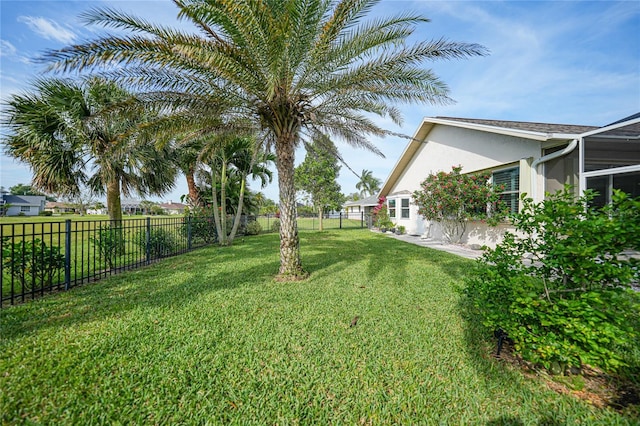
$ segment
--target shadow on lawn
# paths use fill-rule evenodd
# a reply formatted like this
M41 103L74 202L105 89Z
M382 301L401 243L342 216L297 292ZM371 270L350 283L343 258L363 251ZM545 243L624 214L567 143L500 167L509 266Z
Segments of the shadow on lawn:
M338 235L346 237L343 244L349 246L343 250L335 241L336 233L326 232L303 233L302 258L303 265L306 270L318 278L350 268L357 262L366 261L366 272L360 276L352 276L354 283L366 281L369 277L375 278L392 270L395 281L399 283L406 283L408 277L407 264L412 260L419 259L425 265L436 267L450 277L452 281L458 282L469 270L472 261L441 251L409 244L383 235L360 229L348 229L339 231Z
M125 272L51 296L1 310L3 338L8 341L45 328L64 327L87 322L98 321L110 316L119 317L123 312L148 307L183 306L210 292L260 284L274 276L279 264L277 253L278 243L277 235L266 235L267 243L249 238L239 239L237 244L231 247L209 247L167 259L139 269ZM140 281L148 282L146 286L136 285ZM268 259L268 262L256 262L257 259ZM220 268L232 264L233 268ZM236 261L243 258L242 264Z

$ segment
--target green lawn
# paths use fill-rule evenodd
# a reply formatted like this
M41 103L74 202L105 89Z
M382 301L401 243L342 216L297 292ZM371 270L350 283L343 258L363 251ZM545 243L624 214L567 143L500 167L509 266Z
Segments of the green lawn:
M301 233L304 266L312 273L308 281L279 284L272 279L279 265L277 234L248 237L229 248L209 247L34 302L1 310L2 342L0 346L0 408L3 423L56 424L486 424L494 425L637 424L638 419L606 409L597 409L573 397L552 392L543 382L524 377L522 373L486 355L493 343L465 318L461 288L463 275L469 271L473 261L405 243L364 230ZM360 316L356 326L350 327L353 317Z

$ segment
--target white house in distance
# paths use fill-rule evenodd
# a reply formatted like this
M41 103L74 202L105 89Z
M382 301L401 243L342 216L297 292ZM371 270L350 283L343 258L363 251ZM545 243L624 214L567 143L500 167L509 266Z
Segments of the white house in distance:
M428 224L418 213L418 207L412 203L412 193L420 188L420 183L430 174L442 171L450 172L453 166L461 165L463 173L489 172L494 182L506 185L502 197L514 212L521 207L520 194L525 193L536 201L544 200L545 193L554 193L566 184L574 185L578 194L587 189L595 189L601 194L594 202L603 205L609 201L613 189L620 189L635 196L640 196L640 113L611 124L602 127L443 117L425 118L409 143L384 184L379 195L386 197L391 219L395 224L405 226L408 233L438 239L442 239L442 233L437 224ZM479 223L469 223L462 243L495 246L507 225L491 228Z
M175 203L171 201L167 202L169 203L161 203L159 206L167 213L165 214L174 215L179 215L184 214L186 206L185 204L179 203Z
M16 216L20 215L27 216L36 216L45 210L46 196L11 195L4 193L0 193L0 211L7 216Z

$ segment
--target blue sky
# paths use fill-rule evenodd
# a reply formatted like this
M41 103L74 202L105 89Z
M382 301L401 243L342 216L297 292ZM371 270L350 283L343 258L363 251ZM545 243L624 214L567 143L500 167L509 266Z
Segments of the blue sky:
M407 10L418 11L432 20L420 26L415 39L446 39L483 44L492 53L487 57L427 64L450 88L455 104L446 106L420 105L401 106L405 121L400 128L384 120L379 122L391 130L412 135L424 116L449 116L602 126L640 111L640 1L533 1L407 1L383 0L375 8L372 14L392 14ZM0 0L0 97L4 103L10 95L24 90L45 68L32 60L46 49L53 49L95 38L104 29L83 26L78 14L94 7L109 6L129 12L153 22L187 27L176 19L177 9L169 0L49 1ZM384 154L384 158L337 143L349 165L358 172L364 169L372 170L374 175L384 181L406 145L406 140L390 137L374 141ZM0 162L0 185L7 188L19 183L30 183L31 177L28 167L2 155ZM356 177L343 167L339 181L345 194L355 192ZM182 178L174 191L161 199L177 201L187 190ZM277 201L277 186L275 182L262 192ZM304 152L298 152L298 162L303 160Z

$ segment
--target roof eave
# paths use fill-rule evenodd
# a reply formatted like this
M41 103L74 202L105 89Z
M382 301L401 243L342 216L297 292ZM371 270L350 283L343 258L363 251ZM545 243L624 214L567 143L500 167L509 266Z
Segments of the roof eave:
M429 121L435 124L439 124L468 129L500 134L517 137L525 137L525 138L539 141L560 140L568 139L569 140L579 137L579 134L550 133L501 127L455 120L450 120L428 117L424 121Z

